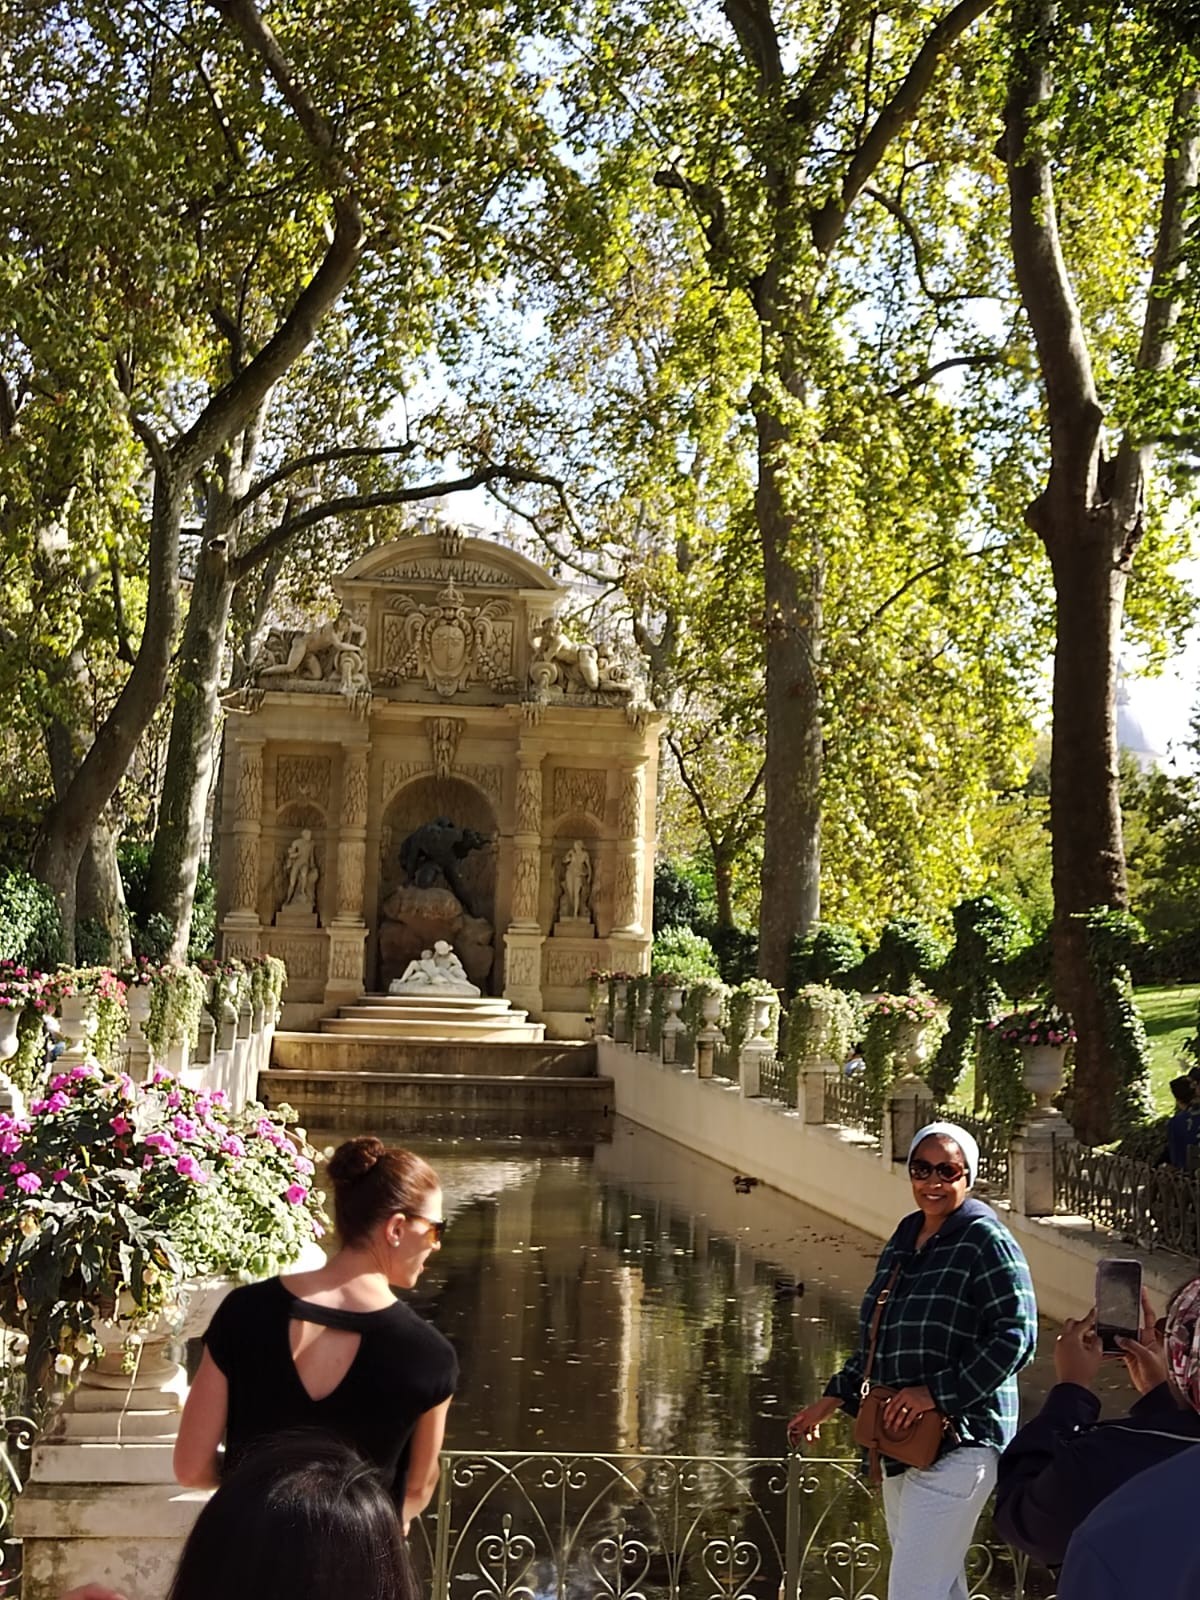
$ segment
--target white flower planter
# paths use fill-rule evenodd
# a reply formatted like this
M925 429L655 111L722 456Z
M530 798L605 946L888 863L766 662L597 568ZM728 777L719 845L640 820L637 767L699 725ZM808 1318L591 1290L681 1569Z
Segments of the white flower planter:
M898 1028L895 1055L895 1066L915 1074L926 1060L929 1052L929 1023L915 1020L904 1020Z
M772 1026L774 1010L777 1003L774 997L769 995L754 995L752 999L752 1019L750 1033L751 1039L760 1039L769 1038Z
M721 992L703 992L700 1003L701 1015L706 1027L716 1027L720 1023L723 1000Z
M1023 1084L1033 1094L1039 1111L1051 1110L1054 1097L1061 1091L1064 1078L1066 1045L1025 1045L1020 1046L1023 1062Z
M0 1010L0 1061L8 1060L16 1054L19 1045L18 1034L18 1023L22 1013L14 1009L5 1008Z

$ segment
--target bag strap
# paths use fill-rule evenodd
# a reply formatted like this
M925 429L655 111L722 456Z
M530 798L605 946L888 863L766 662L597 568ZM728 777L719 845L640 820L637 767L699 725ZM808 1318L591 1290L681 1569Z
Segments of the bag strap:
M867 1355L860 1388L860 1398L865 1399L870 1389L870 1377L873 1365L878 1334L884 1308L891 1295L892 1290L901 1269L901 1263L897 1262L886 1285L881 1291L876 1302L869 1330Z

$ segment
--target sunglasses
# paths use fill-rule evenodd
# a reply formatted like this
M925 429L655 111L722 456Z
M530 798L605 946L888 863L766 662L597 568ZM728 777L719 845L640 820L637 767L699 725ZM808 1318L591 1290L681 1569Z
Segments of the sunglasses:
M430 1230L433 1244L441 1244L446 1231L447 1225L446 1220L436 1220L414 1213L406 1213L408 1220L425 1224Z
M932 1164L924 1160L916 1159L909 1163L909 1176L916 1181L926 1181L935 1175L947 1183L956 1182L965 1175L965 1169L961 1166L948 1162Z

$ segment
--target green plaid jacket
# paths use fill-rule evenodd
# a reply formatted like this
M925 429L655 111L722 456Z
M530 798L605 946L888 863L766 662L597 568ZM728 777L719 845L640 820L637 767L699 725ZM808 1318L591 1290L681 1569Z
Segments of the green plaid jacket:
M1002 1450L1015 1434L1019 1407L1016 1375L1033 1357L1037 1337L1036 1304L1029 1271L1019 1245L990 1207L969 1197L919 1252L914 1246L922 1221L920 1212L905 1217L883 1250L860 1311L860 1349L830 1381L824 1393L840 1398L849 1414L857 1414L871 1320L877 1299L898 1261L902 1267L882 1315L871 1380L897 1388L918 1384L928 1387L939 1409L953 1421L960 1444L989 1445ZM903 1470L898 1463L884 1462L889 1470Z

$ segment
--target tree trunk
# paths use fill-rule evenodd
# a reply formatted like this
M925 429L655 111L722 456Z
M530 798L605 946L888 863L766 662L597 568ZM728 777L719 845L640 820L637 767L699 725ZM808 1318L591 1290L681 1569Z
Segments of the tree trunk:
M108 948L97 953L104 964L121 965L131 961L132 955L128 917L117 855L118 836L106 809L96 821L81 861L76 881L76 911L79 922L88 921L105 931Z
M714 886L717 910L717 926L723 929L735 926L732 903L732 859L724 850L713 848L713 859Z
M812 536L805 536L804 570L792 560L792 548L798 537L785 504L781 480L786 471L790 443L783 426L773 415L758 413L759 469L756 510L764 557L766 698L765 818L758 971L762 977L783 988L793 937L807 933L818 920L820 906L822 735L819 670L822 647L822 594L821 553Z
M85 757L48 813L33 864L33 873L52 889L60 906L67 960L73 958L77 874L94 829L124 775L166 687L172 641L179 617L178 536L182 510L182 492L159 471L156 475L150 534L150 564L145 626L135 663L113 708L100 727Z
M213 768L214 744L220 719L220 671L226 640L234 585L229 572L228 546L224 539L207 540L200 554L180 649L162 796L148 875L147 912L160 916L173 932L167 960L186 960L197 874L203 847L204 826Z
M1051 783L1055 990L1060 1003L1072 1014L1077 1030L1075 1079L1079 1089L1073 1113L1076 1132L1088 1144L1111 1137L1111 1120L1119 1089L1118 1065L1109 1047L1102 1004L1088 960L1085 931L1073 916L1099 906L1123 907L1127 900L1119 794L1116 719L1117 656L1127 575L1118 564L1119 544L1104 525L1111 519L1099 510L1082 536L1074 529L1048 538L1058 606L1054 671Z

